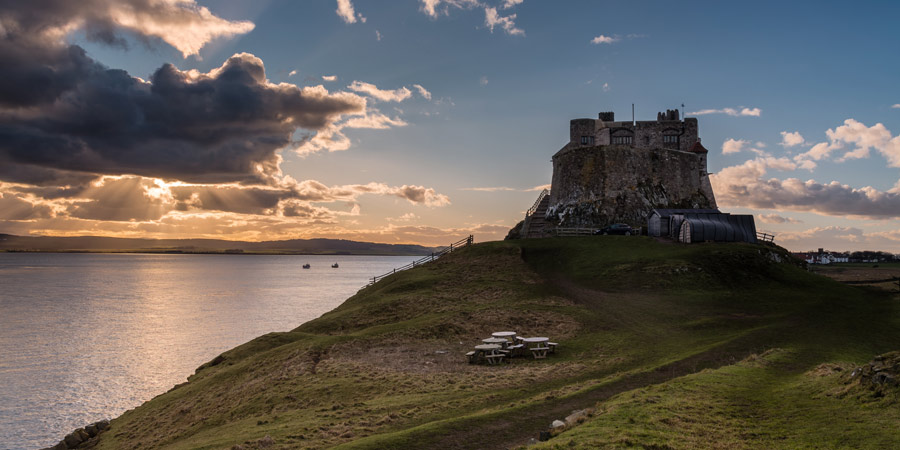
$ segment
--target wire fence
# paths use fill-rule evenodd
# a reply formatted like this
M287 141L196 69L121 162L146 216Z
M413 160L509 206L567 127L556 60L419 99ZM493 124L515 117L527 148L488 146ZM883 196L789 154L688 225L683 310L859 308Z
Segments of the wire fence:
M472 234L467 237L451 244L449 246L441 248L429 255L406 265L395 269L382 275L372 277L371 281L364 287L370 286L376 283L380 280L395 273L415 267L435 260L446 254L467 246L471 245L475 242Z

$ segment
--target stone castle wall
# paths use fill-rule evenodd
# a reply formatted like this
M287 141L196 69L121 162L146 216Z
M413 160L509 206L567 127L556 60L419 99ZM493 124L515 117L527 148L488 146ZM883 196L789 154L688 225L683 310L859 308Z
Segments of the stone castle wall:
M570 145L578 146L582 145L582 136L593 136L594 145L608 145L612 143L612 137L631 137L633 147L648 149L659 148L668 148L689 151L698 140L698 122L696 118L687 118L683 120L668 120L625 122L606 121L598 119L574 119L570 121ZM677 143L666 142L664 137L664 136L677 136Z
M716 208L715 201L706 173L706 162L703 155L679 150L637 148L625 145L610 145L588 147L569 144L553 157L553 175L547 221L563 227L599 227L615 222L622 222L634 226L644 226L651 210L655 208Z

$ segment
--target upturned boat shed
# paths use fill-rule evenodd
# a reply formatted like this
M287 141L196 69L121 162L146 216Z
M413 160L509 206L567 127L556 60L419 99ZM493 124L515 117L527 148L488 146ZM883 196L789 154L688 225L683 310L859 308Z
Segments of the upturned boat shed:
M757 243L757 235L753 215L734 215L727 213L723 213L713 209L658 209L652 211L648 219L648 235L653 236L667 236L684 243L715 241L720 242L742 242Z
M673 238L678 229L670 230L670 220L672 215L697 214L715 214L721 212L717 209L653 209L648 217L648 236L669 236Z

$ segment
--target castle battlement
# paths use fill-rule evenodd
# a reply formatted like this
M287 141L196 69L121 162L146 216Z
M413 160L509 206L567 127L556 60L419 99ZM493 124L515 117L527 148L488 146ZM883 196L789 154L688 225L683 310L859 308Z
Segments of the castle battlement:
M698 122L696 118L679 119L679 111L676 109L658 113L656 121L646 121L628 122L616 121L614 112L600 112L597 119L582 118L570 120L570 141L567 146L627 145L635 148L650 149L655 149L659 148L686 151L690 151L699 140L698 133Z

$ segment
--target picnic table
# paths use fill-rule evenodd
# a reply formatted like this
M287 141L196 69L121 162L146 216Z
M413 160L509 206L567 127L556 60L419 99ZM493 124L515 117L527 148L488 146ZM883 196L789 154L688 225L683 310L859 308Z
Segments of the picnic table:
M516 336L516 332L512 331L500 331L498 332L494 332L492 333L492 337L499 338L513 338Z
M501 345L488 343L486 344L481 344L475 346L476 351L483 354L488 363L492 365L503 361L503 359L506 355L497 351L503 347Z
M541 359L546 358L547 353L551 348L546 344L549 342L549 338L545 337L526 337L520 339L524 344L528 345L529 349L532 353L535 359Z
M498 337L493 337L489 338L483 339L484 344L495 344L499 345L505 349L506 345L510 342L507 339Z

